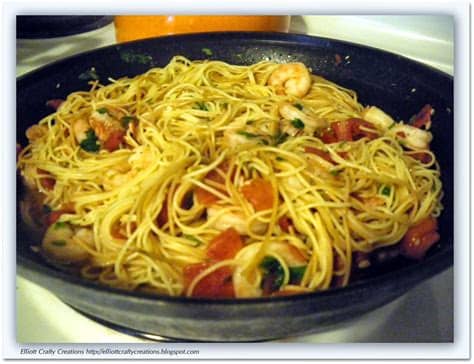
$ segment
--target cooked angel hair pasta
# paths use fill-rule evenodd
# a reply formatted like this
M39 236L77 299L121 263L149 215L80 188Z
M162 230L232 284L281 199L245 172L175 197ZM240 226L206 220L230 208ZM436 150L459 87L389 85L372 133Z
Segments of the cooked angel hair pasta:
M396 122L375 106L364 107L358 102L356 93L310 73L302 63L281 65L267 61L247 66L237 66L218 61L192 61L177 55L163 68L154 68L136 77L113 80L105 86L94 81L90 91L71 93L55 112L27 130L29 143L19 154L18 167L30 192L21 207L25 221L47 226L40 250L48 260L79 267L82 275L110 286L133 290L146 290L161 294L203 297L254 297L303 293L347 285L352 271L371 265L373 254L393 245L405 256L418 259L438 240L436 218L441 212L442 187L438 165L429 145L432 137L429 128L433 111L428 105L410 123ZM42 204L49 208L44 221L38 213Z

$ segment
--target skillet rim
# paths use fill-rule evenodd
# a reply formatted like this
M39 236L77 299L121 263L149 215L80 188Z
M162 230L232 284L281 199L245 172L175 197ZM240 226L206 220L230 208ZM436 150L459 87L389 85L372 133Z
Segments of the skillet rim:
M270 303L281 304L308 301L315 303L320 300L354 294L368 288L383 287L385 282L393 282L397 277L401 278L399 284L406 282L410 284L405 291L450 267L454 262L454 235L451 243L445 246L441 252L436 252L422 261L410 264L389 272L368 278L341 288L333 288L326 290L291 296L254 298L214 299L159 295L142 292L123 290L107 286L51 268L47 263L40 264L22 255L15 249L16 256L17 272L20 276L26 276L22 273L38 273L47 280L58 280L72 286L78 285L88 290L97 291L101 294L109 294L125 299L129 298L151 303L161 301L168 303L183 304L223 306L234 305L256 306ZM450 93L453 94L453 76L433 67L399 54L370 46L332 38L293 33L265 32L233 32L206 32L170 35L143 39L103 46L98 48L68 56L37 68L17 77L16 82L17 90L21 87L23 83L40 76L49 70L78 58L119 47L132 47L138 44L154 43L160 41L169 42L174 40L187 39L194 40L203 38L207 40L218 39L226 36L232 38L225 41L230 42L233 38L266 44L309 46L331 49L334 45L352 48L364 52L369 52L395 58L400 62L406 62L415 67L451 83ZM329 45L322 45L317 42L329 42ZM202 59L214 59L203 55ZM19 237L16 230L17 242ZM50 287L46 288L54 293Z

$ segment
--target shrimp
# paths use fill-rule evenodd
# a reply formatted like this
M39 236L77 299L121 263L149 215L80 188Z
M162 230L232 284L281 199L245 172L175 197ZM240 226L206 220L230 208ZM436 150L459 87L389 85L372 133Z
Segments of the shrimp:
M231 227L235 228L241 235L249 235L249 228L252 233L258 234L262 234L266 231L268 224L256 221L249 226L248 222L243 213L239 211L232 210L223 206L217 206L215 205L207 208L207 215L213 227L221 231L226 230ZM226 210L225 213L222 211Z
M240 133L241 129L228 129L224 131L223 138L223 145L231 149L235 148L240 145L245 144L258 144L258 138L253 137L252 138L253 134L244 132Z
M85 244L92 246L94 241L92 229L86 228L75 228L67 223L54 223L47 229L42 242L41 248L46 257L50 258L52 261L60 263L77 263L88 259L90 255L78 242L79 241Z
M93 130L98 139L101 141L103 147L109 151L113 151L118 148L123 139L125 131L119 119L125 115L122 111L111 109L103 108L92 112L88 120L80 119L73 123L72 127L74 135L78 143L80 143L87 139L87 133L89 130Z
M77 142L80 143L86 139L87 137L87 131L91 129L91 127L87 121L83 119L77 119L72 125L72 130Z
M119 120L125 115L118 111L112 109L108 110L105 112L93 111L89 119L89 123L92 128L100 141L104 142L107 141L114 131L122 131L123 128Z
M281 65L273 71L268 80L267 84L276 87L278 93L280 94L285 93L293 96L302 97L307 94L311 86L311 74L304 64L299 62L297 63L290 63Z
M251 244L243 248L236 257L237 263L233 276L233 282L235 294L237 298L246 297L260 297L264 294L260 284L255 284L247 274L248 262L251 262L253 257L257 255L262 246L261 242L260 243ZM307 257L298 249L289 243L283 242L276 242L272 241L266 246L265 255L270 255L274 254L279 256L289 267L295 267L307 265L308 261ZM285 291L285 286L280 288ZM256 279L255 275L252 279Z
M328 126L327 120L321 119L317 119L315 116L301 110L289 103L282 103L279 107L279 113L285 119L282 123L282 130L287 133L293 136L299 133L303 129L312 135L317 128L324 128ZM294 122L300 120L303 124L299 126L295 126Z
M386 130L393 126L395 122L390 116L380 109L374 106L372 106L365 109L364 110L361 115L363 119L369 122L382 129L382 130Z
M31 143L41 138L47 134L48 130L46 126L34 124L26 130L26 136L28 139L30 143Z
M389 134L394 136L398 140L405 146L411 149L429 149L429 145L433 137L431 132L421 129L412 126L407 124L397 124L389 130Z

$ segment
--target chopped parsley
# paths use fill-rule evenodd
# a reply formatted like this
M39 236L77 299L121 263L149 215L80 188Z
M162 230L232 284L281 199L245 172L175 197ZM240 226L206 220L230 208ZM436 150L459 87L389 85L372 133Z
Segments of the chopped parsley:
M97 112L101 114L105 114L107 113L108 115L108 109L104 107L97 109Z
M274 144L277 145L285 142L289 136L290 135L286 133L282 133L281 131L279 131L273 136L274 142Z
M297 118L296 118L292 120L291 123L295 128L300 129L304 129L305 125L302 120L301 120Z
M391 190L392 189L388 186L384 186L381 190L381 194L385 196L390 196Z
M209 48L203 48L201 49L204 54L208 56L212 56L213 54L212 50Z
M342 169L333 169L329 171L330 174L334 176L338 176L342 171Z
M63 228L67 226L67 223L62 221L59 221L55 223L54 226L55 229L59 229Z
M197 108L204 111L208 111L208 109L205 103L200 101L198 102L196 102L196 104Z
M62 247L66 245L66 241L64 240L55 240L51 242L51 244L58 247Z
M97 137L95 133L92 129L89 129L86 133L86 139L80 142L80 145L83 150L90 152L95 152L99 151L100 147L100 144Z
M148 64L152 64L153 60L152 56L145 54L135 53L126 51L122 51L121 53L120 51L120 57L124 62L129 63Z
M259 135L247 132L244 130L239 130L241 131L237 131L237 134L244 136L249 139L256 138L260 137L259 136Z
M87 80L85 81L92 80L99 80L99 77L96 72L95 68L91 68L91 69L84 72L79 75L78 78L81 80Z
M279 289L283 283L284 279L284 272L283 268L277 259L270 256L265 256L262 260L259 267L263 270L264 274L262 281L262 286L267 286L261 288L268 288L272 292L273 292Z
M388 128L389 130L393 128L396 124L396 122L393 122Z
M297 109L301 111L302 109L303 111L303 105L299 104L300 103L295 103L293 106L297 108Z
M296 284L300 283L304 276L306 269L307 266L305 265L303 266L289 267L290 277L290 283L295 284Z
M198 239L194 236L193 235L189 235L185 234L184 236L183 234L183 237L195 243L193 246L196 247L202 244L202 241Z

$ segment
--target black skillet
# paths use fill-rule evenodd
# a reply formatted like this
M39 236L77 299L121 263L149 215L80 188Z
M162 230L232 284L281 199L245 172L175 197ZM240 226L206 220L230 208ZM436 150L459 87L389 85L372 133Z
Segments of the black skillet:
M27 127L53 111L46 106L47 99L63 98L75 90L88 90L88 81L95 78L106 84L108 77L134 76L154 66L165 66L174 55L183 55L193 60L206 59L221 60L235 64L249 64L264 60L280 62L300 61L309 66L314 72L358 92L360 103L378 106L398 120L407 120L428 102L436 110L432 127L434 138L432 148L438 157L444 186L444 210L439 220L441 240L421 262L398 259L388 265L373 269L346 288L329 290L325 292L289 297L239 300L210 300L151 296L144 293L130 293L98 285L52 267L30 249L30 245L38 244L39 237L29 236L17 218L17 267L20 275L50 290L66 303L89 315L113 324L156 335L187 340L210 341L248 341L265 340L305 334L328 329L334 325L375 309L397 298L421 282L453 265L453 81L451 77L436 70L393 54L370 48L339 41L302 35L267 33L204 33L150 39L106 47L65 59L23 76L17 82L17 141L25 145L24 133Z

